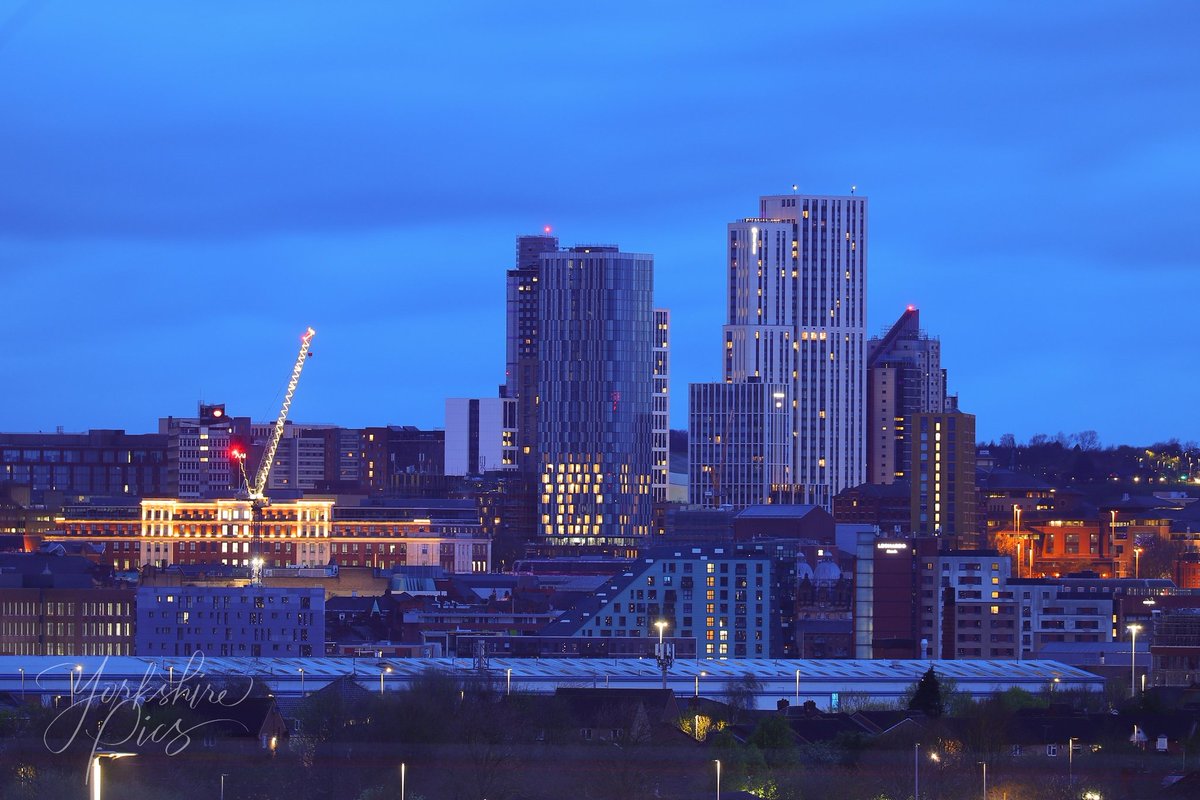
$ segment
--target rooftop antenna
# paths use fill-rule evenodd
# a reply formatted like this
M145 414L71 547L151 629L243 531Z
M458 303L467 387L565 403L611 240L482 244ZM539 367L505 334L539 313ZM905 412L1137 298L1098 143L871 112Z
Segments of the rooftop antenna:
M792 188L793 194L796 194L798 190L798 184L793 183L795 184L792 184Z
M856 190L856 185L852 185L851 188L851 195L854 195Z

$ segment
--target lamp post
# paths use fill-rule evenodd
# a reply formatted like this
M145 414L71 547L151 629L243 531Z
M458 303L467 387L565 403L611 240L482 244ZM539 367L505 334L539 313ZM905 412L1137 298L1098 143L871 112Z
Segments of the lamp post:
M1135 565L1135 579L1140 579L1140 555L1142 551L1142 547L1134 547Z
M696 741L700 741L699 724L699 714L694 714L694 732Z
M714 760L716 767L716 800L720 800L721 765L720 760Z
M403 761L400 766L401 789L400 800L405 800L406 782L406 765Z
M1136 637L1142 626L1138 624L1131 624L1126 627L1131 632L1131 698L1136 697L1137 692L1136 687Z
M512 668L508 668L506 671L506 695L511 695L511 680Z
M694 697L699 697L699 680L701 676L705 676L707 675L706 671L701 671L695 675L694 680Z
M914 743L914 800L919 800L919 753L920 743Z
M983 800L987 800L987 766L986 762L978 762L982 765L983 783Z
M668 623L664 620L660 619L653 624L658 629L659 639L656 649L655 655L662 673L662 686L663 690L667 690L667 679L668 671L674 660L674 649L672 644L665 643L664 638L664 633Z
M74 669L69 672L70 696L70 701L71 705L74 705L76 688L75 687L75 676L77 672L81 673L82 669L82 665L75 665Z
M220 776L220 800L224 800L225 785L226 773L222 773Z
M795 704L798 708L800 705L800 681L801 671L798 669L795 670Z
M20 678L20 691L22 699L24 698L25 691L24 687L25 683L25 671L23 667L19 668Z
M97 752L93 755L91 774L90 778L91 782L91 792L92 800L101 800L102 796L101 759L116 759L136 756L136 753L122 752Z
M382 697L385 691L384 682L384 678L386 673L392 672L392 668L389 666L380 672L380 693Z
M299 671L301 686L301 691L302 697L305 696L305 670L301 667Z
M1068 740L1068 751L1069 773L1069 786L1073 784L1073 743L1079 737L1070 737Z
M1013 508L1014 514L1014 532L1017 543L1017 551L1018 557L1017 561L1018 579L1021 578L1022 547L1021 524L1021 516L1022 510L1019 504L1014 504ZM1032 546L1030 549L1030 556L1032 556Z
M173 687L173 665L169 665L168 667L169 675L168 684L168 688L170 691Z

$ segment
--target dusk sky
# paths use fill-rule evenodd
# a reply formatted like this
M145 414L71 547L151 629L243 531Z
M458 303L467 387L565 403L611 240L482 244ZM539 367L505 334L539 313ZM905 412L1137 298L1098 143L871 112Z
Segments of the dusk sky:
M0 431L154 429L158 416L193 414L200 398L264 421L274 417L304 327L316 327L315 347L290 416L305 423L443 425L444 397L494 396L504 370L504 280L517 236L551 226L564 244L606 242L656 256L656 303L673 311L672 428L686 428L687 383L720 379L726 222L756 214L758 194L802 192L869 196L868 328L878 334L913 302L927 331L940 337L951 390L978 420L979 439L1096 429L1104 444L1200 439L1196 330L1200 282L1200 8L1194 3L693 3L125 2L0 2Z

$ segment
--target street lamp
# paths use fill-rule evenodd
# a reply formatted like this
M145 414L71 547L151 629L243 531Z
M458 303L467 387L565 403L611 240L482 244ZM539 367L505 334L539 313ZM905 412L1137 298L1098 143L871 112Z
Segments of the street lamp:
M1140 555L1142 551L1142 547L1134 547L1135 563L1135 579L1140 579Z
M403 761L400 766L401 789L400 800L405 800L406 780L406 765Z
M220 800L224 800L225 780L228 774L222 773L220 776Z
M20 678L20 689L22 700L24 697L25 691L24 687L25 681L25 671L23 667L19 668Z
M305 696L305 670L301 667L299 671L301 686L301 691L302 697Z
M508 668L506 671L506 695L511 695L511 680L512 668Z
M384 694L384 680L385 674L393 671L391 667L387 666L380 674L380 692L382 697Z
M74 669L69 672L70 694L70 699L71 705L74 705L76 688L75 687L75 676L77 672L82 673L82 665L75 665Z
M674 646L664 642L664 632L668 625L667 621L661 619L653 623L658 630L659 638L655 653L657 661L662 673L662 686L663 690L667 690L667 680L668 672L674 660Z
M800 679L801 673L800 669L795 669L795 704L798 708L800 705Z
M694 697L698 697L699 693L699 680L701 676L707 676L707 671L700 671L694 678L695 687L694 688Z
M1073 743L1079 737L1070 737L1068 741L1068 751L1069 773L1069 786L1073 784Z
M914 743L914 800L919 800L919 753L920 743Z
M721 768L721 764L720 760L713 760L716 765L716 800L720 800L720 790Z
M92 800L101 800L102 783L101 776L101 760L106 758L115 760L120 758L137 756L137 753L121 752L96 752L92 760L91 783L92 793Z
M1131 698L1136 696L1136 641L1137 633L1141 630L1142 626L1138 624L1131 624L1126 627L1131 634Z
M173 688L173 665L169 665L168 668L169 673L168 688L169 690Z
M983 783L983 800L987 800L987 766L986 762L977 762L982 765Z

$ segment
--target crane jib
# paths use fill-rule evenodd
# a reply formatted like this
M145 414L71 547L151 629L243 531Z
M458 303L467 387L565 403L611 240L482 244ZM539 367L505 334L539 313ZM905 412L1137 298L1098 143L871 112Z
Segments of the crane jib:
M251 490L251 497L261 501L265 499L265 493L271 469L283 432L289 409L304 365L310 355L309 349L315 330L309 327L301 337L301 346L295 362L279 414L273 426L271 434Z

